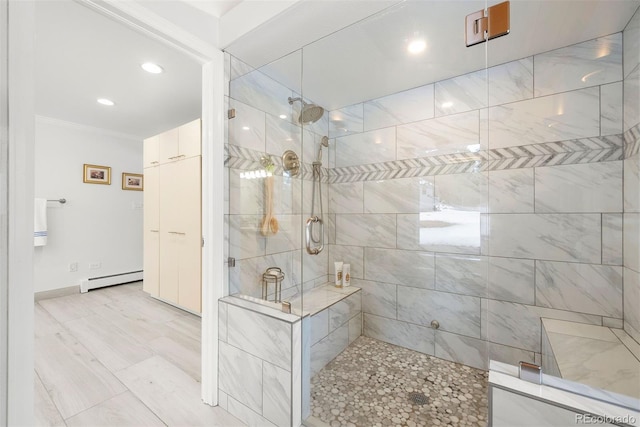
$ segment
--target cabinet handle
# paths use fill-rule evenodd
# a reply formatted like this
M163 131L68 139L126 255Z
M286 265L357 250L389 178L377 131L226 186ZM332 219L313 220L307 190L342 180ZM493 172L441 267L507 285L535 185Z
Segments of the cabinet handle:
M152 162L149 163L151 164L157 164L160 162L156 161L152 161Z
M178 158L182 158L187 156L183 154L182 154L178 156L176 157Z
M159 230L152 230L154 229L150 230L152 232L159 232Z
M186 233L182 232L170 231L167 233L171 234L182 235L186 235Z

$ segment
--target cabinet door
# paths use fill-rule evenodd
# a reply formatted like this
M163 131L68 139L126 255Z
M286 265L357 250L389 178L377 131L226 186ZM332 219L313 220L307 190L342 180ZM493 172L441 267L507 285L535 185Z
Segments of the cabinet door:
M178 304L178 294L179 272L178 268L179 256L179 241L181 236L174 232L162 231L160 234L159 266L159 297L171 303Z
M188 158L201 155L201 120L197 119L178 128L179 132L179 155Z
M178 158L179 154L178 149L178 140L179 136L178 128L176 128L163 133L158 136L159 140L159 162L162 164L173 161Z
M159 164L159 136L155 136L150 138L145 139L143 145L143 167L145 168L154 166Z
M146 230L144 232L144 248L143 265L144 271L143 290L152 296L159 297L159 279L160 275L159 266L160 233L158 231Z
M160 195L159 172L160 167L158 166L146 168L144 171L144 190L143 194L144 204L144 231L155 230L160 230L160 225L159 215L160 207L159 200Z
M177 179L181 184L182 190L180 194L180 223L179 227L182 233L180 243L179 268L179 305L194 312L201 312L201 241L202 237L201 228L201 157L194 157L176 163L176 173Z

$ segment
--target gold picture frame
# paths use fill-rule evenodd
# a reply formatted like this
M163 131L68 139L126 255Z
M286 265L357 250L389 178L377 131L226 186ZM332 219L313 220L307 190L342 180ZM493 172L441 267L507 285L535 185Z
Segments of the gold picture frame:
M111 167L103 166L100 165L84 164L83 175L83 183L111 185Z
M139 191L143 191L144 187L144 178L143 174L128 173L124 172L122 174L122 190Z

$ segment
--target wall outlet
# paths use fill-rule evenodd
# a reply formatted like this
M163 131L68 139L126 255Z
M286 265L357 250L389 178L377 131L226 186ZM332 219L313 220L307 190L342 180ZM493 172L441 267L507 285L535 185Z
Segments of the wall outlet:
M78 270L78 263L76 262L72 262L74 263L70 263L68 268L69 272L77 272Z
M89 269L92 270L98 269L101 268L101 262L94 262L89 264Z

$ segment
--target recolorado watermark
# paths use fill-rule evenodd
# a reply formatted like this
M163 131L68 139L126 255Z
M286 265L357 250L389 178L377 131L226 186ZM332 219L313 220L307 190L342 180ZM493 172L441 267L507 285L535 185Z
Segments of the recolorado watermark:
M636 423L637 419L633 416L629 415L621 416L603 416L587 414L576 414L576 424L592 425L605 424L628 424L632 425Z

